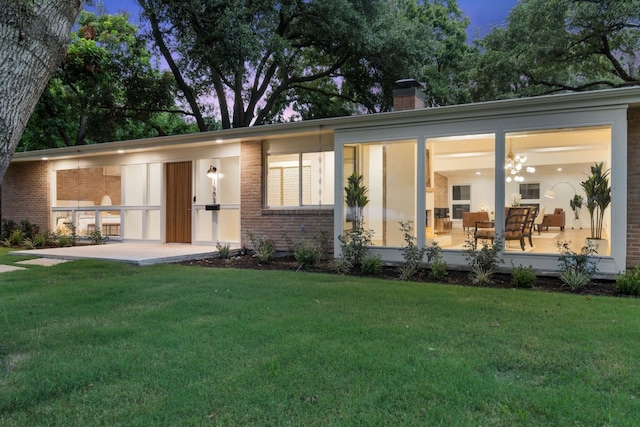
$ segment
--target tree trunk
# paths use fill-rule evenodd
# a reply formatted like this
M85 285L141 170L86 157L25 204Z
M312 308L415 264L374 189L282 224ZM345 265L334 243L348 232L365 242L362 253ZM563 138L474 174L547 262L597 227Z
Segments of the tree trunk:
M69 41L71 29L82 6L82 0L40 0L33 2L18 0L0 0L0 184L26 126L28 120L50 78L65 56Z

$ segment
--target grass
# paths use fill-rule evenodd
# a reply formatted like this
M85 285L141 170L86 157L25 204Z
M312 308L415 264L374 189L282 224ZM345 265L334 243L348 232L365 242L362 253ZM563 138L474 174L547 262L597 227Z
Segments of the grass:
M593 298L518 290L483 289L294 272L222 270L166 265L147 267L87 260L0 274L0 426L57 425L187 425L309 425L462 425L637 425L640 408L640 377L636 368L640 348L640 299Z

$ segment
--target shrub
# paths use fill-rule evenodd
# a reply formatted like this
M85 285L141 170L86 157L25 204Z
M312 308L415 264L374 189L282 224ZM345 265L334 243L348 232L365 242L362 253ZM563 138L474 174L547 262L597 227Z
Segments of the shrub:
M522 265L518 265L517 267L514 266L511 273L511 280L512 286L519 288L532 288L536 283L537 279L536 275L532 266L526 267Z
M255 236L251 231L248 234L254 249L254 254L253 256L258 258L260 262L267 263L271 262L275 256L276 250L275 245L271 239Z
M562 280L563 284L568 286L572 291L576 291L587 285L591 282L593 275L597 273L598 269L597 265L599 260L596 256L597 252L596 245L589 238L579 253L574 252L570 247L570 241L557 241L556 246L561 254L558 260L561 273L560 279Z
M350 259L346 258L342 256L332 261L332 266L338 274L346 274L350 272L353 268L353 265Z
M444 260L440 259L430 263L430 271L429 276L432 280L437 281L444 281L448 273L448 265Z
M57 242L56 242L59 247L67 247L72 246L75 244L74 239L72 236L63 234L61 234L57 236Z
M301 242L296 248L293 253L296 260L298 264L298 270L301 269L312 267L315 265L320 257L319 251L317 246L308 242Z
M10 234L8 239L11 246L17 246L21 245L24 239L24 233L19 229L14 229Z
M618 292L629 295L640 295L640 265L636 265L632 270L628 270L623 273L616 275L615 288Z
M406 246L401 247L401 252L405 262L399 267L400 277L403 280L408 280L416 274L420 269L425 254L427 249L425 247L419 248L414 244L415 238L413 235L413 221L409 220L410 221L400 221L400 227Z
M563 283L563 286L567 286L573 291L577 291L581 289L590 283L591 277L583 271L570 269L562 271L560 278Z
M222 259L229 259L230 257L230 243L222 244L219 242L216 243L216 248L218 252L219 257Z
M45 234L43 233L39 233L34 236L32 240L35 247L42 247L46 246L47 242L47 238Z
M382 259L380 255L373 256L369 256L365 258L362 262L361 268L361 272L365 275L378 275L382 271L383 263Z
M499 264L504 262L499 256L502 250L503 246L502 240L500 236L495 236L493 244L489 245L486 241L482 241L482 247L478 250L476 239L470 239L465 242L465 258L469 263L471 270L469 276L473 285L485 285L490 283L492 275L497 271Z
M25 219L24 218L21 222L21 227L20 227L22 231L24 236L31 239L36 235L39 233L39 226L32 224L29 220Z
M448 266L446 262L442 259L442 250L439 246L437 242L433 241L431 246L426 249L427 256L427 260L429 264L430 270L429 277L434 280L439 281L443 281L448 274Z
M9 239L13 230L17 229L18 227L16 223L12 220L2 219L1 236L0 236L3 240L5 239Z
M90 232L88 236L91 244L95 245L99 245L104 244L109 240L109 236L103 236L100 230L96 229L91 232Z
M350 264L350 269L357 265L361 265L363 260L368 256L371 244L371 238L373 234L373 230L367 230L361 227L358 227L348 232L344 235L340 235L338 238L341 243L342 250L341 253L341 258L348 260L348 263L344 262L340 264L343 268Z
M287 245L288 251L293 254L294 257L298 263L298 270L314 266L322 257L323 247L327 243L322 240L326 238L326 233L321 232L314 236L314 242L304 241L295 242L284 233L283 234L283 238Z
M35 249L36 246L31 238L27 237L22 242L22 246L26 249Z

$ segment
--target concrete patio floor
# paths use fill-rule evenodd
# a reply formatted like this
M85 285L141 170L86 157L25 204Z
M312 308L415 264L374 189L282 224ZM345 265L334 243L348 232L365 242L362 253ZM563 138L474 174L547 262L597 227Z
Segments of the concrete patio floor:
M139 265L151 265L161 263L169 263L211 257L215 251L215 247L197 246L189 244L174 244L124 243L108 243L103 245L90 245L59 248L13 251L10 255L31 256L45 258L70 260L79 259L97 259L127 262Z

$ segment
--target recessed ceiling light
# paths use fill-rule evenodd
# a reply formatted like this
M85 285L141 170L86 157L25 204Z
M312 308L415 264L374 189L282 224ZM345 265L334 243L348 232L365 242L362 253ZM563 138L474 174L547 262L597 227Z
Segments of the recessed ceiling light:
M215 142L219 144L223 142L223 140L221 139L216 139Z
M558 168L557 169L558 172L562 172L563 169L560 167Z
M118 149L120 150L117 150L118 155L119 154L122 154L126 151L122 149Z
M481 175L481 173L482 172L478 171L477 170L476 175Z
M42 157L43 162L44 161L49 160L49 158L47 157Z

